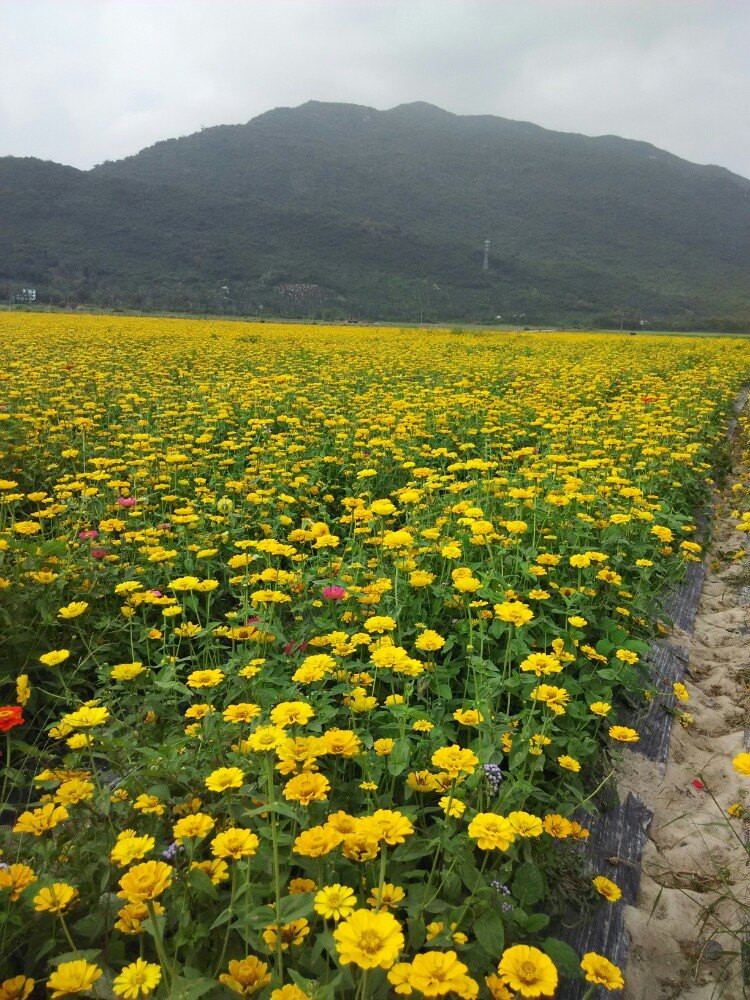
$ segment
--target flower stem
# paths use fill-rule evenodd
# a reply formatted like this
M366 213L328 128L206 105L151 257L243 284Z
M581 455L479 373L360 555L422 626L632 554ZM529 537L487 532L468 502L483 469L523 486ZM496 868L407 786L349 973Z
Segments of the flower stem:
M167 991L169 992L172 973L166 954L165 950L160 926L159 926L153 900L146 900L146 905L153 930L155 944Z

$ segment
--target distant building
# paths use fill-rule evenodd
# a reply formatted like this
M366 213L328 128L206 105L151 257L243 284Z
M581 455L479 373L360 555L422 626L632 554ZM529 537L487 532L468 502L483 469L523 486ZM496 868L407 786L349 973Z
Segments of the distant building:
M20 292L14 293L12 297L13 302L18 303L32 303L37 301L37 292L35 288L23 288Z

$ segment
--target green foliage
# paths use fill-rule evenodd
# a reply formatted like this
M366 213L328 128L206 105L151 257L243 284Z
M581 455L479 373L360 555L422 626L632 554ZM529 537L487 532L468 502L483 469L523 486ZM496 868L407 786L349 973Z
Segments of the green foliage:
M530 124L489 117L459 117L422 103L382 112L355 106L312 102L295 109L278 109L240 126L223 126L159 143L126 160L105 163L88 172L32 159L0 158L0 295L6 298L21 286L36 285L41 303L229 314L434 321L468 319L522 324L544 322L629 327L643 319L660 328L739 328L750 319L750 233L747 226L750 182L719 168L693 165L645 143L551 132ZM489 271L482 271L483 239L492 239Z

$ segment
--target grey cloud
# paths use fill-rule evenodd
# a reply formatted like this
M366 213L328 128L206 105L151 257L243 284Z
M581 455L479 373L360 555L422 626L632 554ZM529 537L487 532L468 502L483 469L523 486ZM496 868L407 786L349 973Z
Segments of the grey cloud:
M0 154L33 155L83 167L129 154L156 141L214 124L244 121L275 106L299 104L309 99L356 102L383 108L411 100L425 100L461 114L492 114L532 121L549 128L593 134L612 133L651 142L696 162L713 162L750 176L750 61L745 50L750 33L750 5L744 0L447 0L17 0L0 0Z

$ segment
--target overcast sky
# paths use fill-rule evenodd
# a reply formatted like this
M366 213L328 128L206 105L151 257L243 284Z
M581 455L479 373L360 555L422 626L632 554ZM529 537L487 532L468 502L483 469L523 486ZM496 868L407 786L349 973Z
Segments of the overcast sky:
M296 105L310 99L353 102L383 108L421 99L458 113L488 113L535 122L551 129L643 139L698 163L717 163L750 177L750 0L0 0L0 154L31 155L84 167L130 154L160 139L186 134L208 125L243 122L272 107Z

